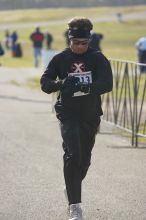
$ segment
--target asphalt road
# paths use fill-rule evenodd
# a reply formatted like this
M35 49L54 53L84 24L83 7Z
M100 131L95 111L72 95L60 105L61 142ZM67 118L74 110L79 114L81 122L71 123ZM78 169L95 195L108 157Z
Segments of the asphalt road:
M54 115L51 111L51 97L43 93L39 90L32 90L22 85L27 78L40 72L36 69L6 69L1 67L0 70L0 220L67 220L67 204L63 192L64 183L63 176L63 162L62 158L63 152L61 146L61 140L58 123ZM101 133L97 135L96 142L93 152L92 159L92 163L87 176L83 183L83 191L82 204L85 220L146 220L146 148L131 148L129 140L119 135L116 128L102 121ZM18 81L21 85L16 85L9 82Z

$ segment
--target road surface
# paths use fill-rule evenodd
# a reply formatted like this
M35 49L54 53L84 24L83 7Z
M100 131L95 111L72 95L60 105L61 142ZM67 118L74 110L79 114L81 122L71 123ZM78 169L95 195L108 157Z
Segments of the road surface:
M62 158L63 152L61 146L61 140L58 123L56 119L55 114L51 112L51 96L43 93L39 90L33 90L25 86L24 83L31 76L41 74L41 70L29 69L8 69L0 67L0 72L0 167L0 220L68 220L67 215L67 204L63 192L64 183L63 176L63 162ZM97 135L96 142L93 152L92 159L92 163L87 176L83 183L83 189L82 206L85 220L146 220L146 177L145 173L146 167L146 148L131 148L129 141L125 138L120 136L116 128L102 121L101 133ZM10 82L18 81L18 85Z

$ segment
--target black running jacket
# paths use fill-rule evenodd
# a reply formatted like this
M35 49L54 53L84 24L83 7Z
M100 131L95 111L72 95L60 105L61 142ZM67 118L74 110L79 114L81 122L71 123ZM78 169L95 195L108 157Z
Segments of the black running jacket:
M83 95L79 96L67 97L63 97L60 92L59 93L57 101L55 105L55 109L57 114L57 116L60 120L64 120L69 118L88 119L98 116L102 115L101 100L100 95L111 91L113 84L112 72L110 64L106 57L100 52L90 48L83 54L76 54L72 52L70 48L68 48L53 57L43 75L42 76L40 81L42 90L46 93L50 94L50 93L60 91L60 81L67 77L69 73L76 74L83 74L87 72L91 73L92 80L90 94Z

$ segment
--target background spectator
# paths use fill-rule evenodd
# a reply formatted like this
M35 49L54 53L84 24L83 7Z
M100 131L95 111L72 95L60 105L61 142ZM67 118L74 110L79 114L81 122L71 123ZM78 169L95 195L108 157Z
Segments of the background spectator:
M2 45L0 41L0 56L4 55L4 53L5 53Z
M89 42L89 46L93 49L95 49L101 51L101 47L100 46L102 38L103 40L103 35L102 34L93 32L92 34L91 32L91 36Z
M30 38L33 44L33 51L34 63L35 67L38 67L39 63L39 56L41 59L42 53L42 48L44 39L44 35L41 31L40 33L40 29L38 26L35 31L30 35Z
M51 49L52 44L53 40L53 36L48 32L46 32L45 36L47 49Z
M16 31L12 32L12 34L10 36L10 46L13 58L14 57L16 56L16 43L18 39L18 35Z
M6 30L5 33L5 47L6 49L10 49L10 35L9 30Z
M117 20L120 24L121 23L123 22L123 15L120 13L118 13L116 14Z
M5 53L1 43L0 41L0 56L3 56L4 54ZM0 65L1 67L1 62Z
M146 65L146 37L143 37L141 38L137 41L135 45L137 50L138 58L138 62L141 63L145 63ZM142 71L140 72L146 72L146 67L145 66L141 66L140 70Z
M15 57L20 57L18 58L22 57L23 53L22 52L22 48L20 43L16 43L15 46Z

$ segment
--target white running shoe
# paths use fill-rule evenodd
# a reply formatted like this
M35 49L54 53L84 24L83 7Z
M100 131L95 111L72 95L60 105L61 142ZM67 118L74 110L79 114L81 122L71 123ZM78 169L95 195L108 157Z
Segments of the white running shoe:
M69 207L69 220L83 220L81 207L80 206L79 204L71 204Z

